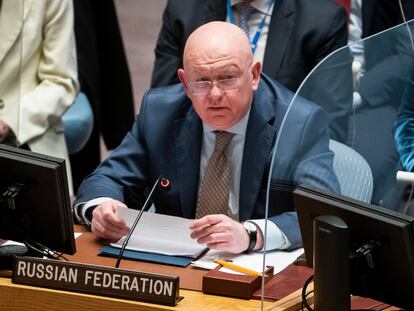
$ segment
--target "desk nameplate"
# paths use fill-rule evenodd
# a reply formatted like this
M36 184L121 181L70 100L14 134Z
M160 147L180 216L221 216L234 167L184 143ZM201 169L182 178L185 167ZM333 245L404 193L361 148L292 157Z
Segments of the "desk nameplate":
M180 299L179 294L179 277L174 277L99 266L89 265L77 263L27 257L16 257L14 264L12 283L57 289L111 297L132 300L175 306Z

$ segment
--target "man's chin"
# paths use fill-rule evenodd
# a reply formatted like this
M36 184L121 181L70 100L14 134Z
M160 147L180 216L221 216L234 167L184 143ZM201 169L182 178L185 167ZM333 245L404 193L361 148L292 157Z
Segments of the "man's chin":
M210 122L206 122L208 125L209 126L215 130L219 131L223 131L228 129L232 127L235 123L225 119L220 119L216 118L216 119Z

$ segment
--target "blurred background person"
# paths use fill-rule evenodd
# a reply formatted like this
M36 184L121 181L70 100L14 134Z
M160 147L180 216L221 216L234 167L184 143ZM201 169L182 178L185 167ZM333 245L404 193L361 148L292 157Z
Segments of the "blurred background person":
M403 165L404 170L412 172L414 171L414 70L409 82L404 92L395 127L395 132L394 132L397 148L400 156L400 160L402 167Z
M134 104L130 76L121 35L118 23L117 13L113 0L96 1L92 0L74 0L76 45L77 49L79 77L81 91L85 93L92 106L95 121L91 136L82 150L71 155L72 168L75 191L83 179L94 170L100 162L102 157L100 145L101 136L106 148L111 150L118 146L134 121Z
M2 0L0 6L0 142L61 158L66 159L70 190L72 194L69 160L61 117L74 100L78 90L76 56L73 26L73 8L71 0L63 0L59 1L49 0L28 1L24 0Z
M399 153L402 170L410 172L414 172L414 70L405 90L402 99L400 108L397 117L394 134L397 149ZM414 184L412 184L406 188L406 192L407 196L403 206L402 213L414 216L414 203L412 200L414 192Z
M414 17L414 2L405 0L351 0L351 7L349 33L349 40L354 58L354 72L356 79L353 105L354 113L350 128L349 145L361 154L367 161L371 168L374 180L373 203L397 210L402 191L395 181L395 173L398 169L399 157L395 145L393 134L393 129L405 85L411 73L413 62L413 54L408 33L405 26L360 42L358 40L368 37L395 26Z

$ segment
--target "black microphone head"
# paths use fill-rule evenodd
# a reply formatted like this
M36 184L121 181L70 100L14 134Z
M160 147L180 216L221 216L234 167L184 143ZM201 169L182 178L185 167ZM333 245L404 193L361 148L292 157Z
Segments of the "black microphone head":
M160 182L159 184L161 189L167 191L171 188L171 184L170 180L164 177L162 177L160 178Z

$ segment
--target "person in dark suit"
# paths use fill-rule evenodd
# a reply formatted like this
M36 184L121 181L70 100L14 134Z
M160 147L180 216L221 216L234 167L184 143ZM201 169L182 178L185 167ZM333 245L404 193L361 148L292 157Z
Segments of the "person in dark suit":
M364 76L360 83L359 91L362 97L369 100L369 106L378 106L390 103L398 108L400 98L402 91L401 86L393 88L391 92L384 86L401 76L405 77L410 75L410 66L398 65L395 61L391 62L389 58L402 53L409 54L408 37L402 34L406 29L402 28L401 29L364 41L363 45L365 58L363 66ZM365 1L361 0L361 16L362 34L361 39L368 37L393 27L404 22L398 0L375 0ZM414 18L414 2L406 0L401 0L402 7L405 16L407 20ZM374 87L374 83L381 87ZM401 37L394 39L391 37ZM377 82L379 78L381 81Z
M84 178L92 172L101 161L100 144L100 135L109 151L118 146L134 122L134 105L129 72L113 0L106 0L97 2L92 0L74 0L76 46L77 50L79 79L81 87L81 91L85 93L89 100L93 110L95 122L91 136L84 148L78 153L71 155L72 170L75 190L77 189Z
M403 20L398 0L362 0L362 39L385 30L397 25L403 22ZM401 0L402 7L407 20L414 18L414 5L413 1L407 0Z
M399 157L393 135L393 129L404 88L412 72L413 60L413 54L410 37L405 26L389 29L403 22L403 15L397 0L375 0L352 3L359 6L359 18L359 31L361 38L368 38L361 43L355 58L362 63L361 74L356 92L358 99L354 104L355 111L350 132L355 134L350 136L349 144L365 158L371 167L374 181L373 203L392 209L398 209L401 192L401 187L395 182L395 174L399 167ZM409 19L414 17L414 2L403 0L401 2L405 17ZM388 31L369 38L368 37L388 29ZM353 28L351 16L351 23L350 32Z
M289 89L295 92L308 74L319 62L331 53L347 44L347 23L345 10L331 0L280 0L274 1L262 0L248 1L256 9L250 18L257 20L251 24L249 37L253 40L259 21L267 15L254 55L263 65L263 72ZM152 77L151 87L164 86L178 82L177 71L182 65L182 60L185 42L192 31L202 24L212 21L229 21L231 16L238 17L237 3L243 1L209 0L168 0L163 16L163 22L155 50L155 61ZM348 119L352 106L351 57L348 63L342 64L342 68L335 67L325 71L324 76L330 76L325 87L320 89L317 97L313 96L312 100L320 105L327 111L330 122L331 138L342 142L346 141L348 130ZM226 6L232 6L231 11Z
M133 127L121 144L81 185L75 205L76 216L87 222L91 220L91 229L99 237L117 239L128 232L126 225L115 213L118 208L125 207L126 194L133 192L140 198L161 174L169 179L172 186L168 192L157 191L153 197L157 213L195 218L199 213L202 190L209 167L208 157L212 156L215 137L224 132L234 135L225 154L230 166L231 185L223 213L206 215L194 221L191 227L193 238L213 249L221 249L236 253L262 249L266 193L272 149L277 148L277 160L271 173L272 177L267 240L267 249L289 249L299 247L301 242L297 218L292 202L292 189L297 184L305 184L338 192L339 186L332 168L333 153L328 149L328 125L326 115L320 107L304 99L300 101L286 113L294 94L265 75L260 76L261 64L253 58L248 40L241 29L226 22L211 22L200 27L189 37L184 53L184 66L178 72L181 84L147 90L142 102L141 110ZM214 184L208 205L214 205L223 189ZM253 238L245 228L246 222L255 224L256 234ZM279 132L280 137L275 147L276 137ZM92 220L88 219L88 213L92 215Z

